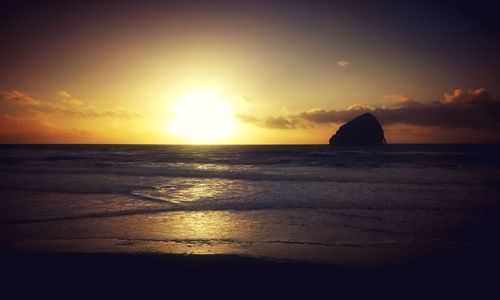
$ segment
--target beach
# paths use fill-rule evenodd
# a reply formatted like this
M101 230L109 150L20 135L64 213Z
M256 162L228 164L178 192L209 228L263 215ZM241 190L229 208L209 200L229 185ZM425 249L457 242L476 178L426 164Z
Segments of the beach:
M268 295L322 297L328 295L356 297L369 297L380 296L396 298L406 295L410 298L417 297L459 296L488 297L498 294L495 275L500 265L496 253L482 251L477 252L470 249L463 252L430 257L404 265L365 268L292 261L280 261L261 258L231 255L155 254L81 253L2 252L0 256L4 276L3 289L6 294L15 293L19 297L32 295L34 290L38 296L64 296L76 292L81 296L109 293L115 296L125 296L162 294L189 297L200 295L218 295L228 297L230 293L243 293L247 297L258 297L264 293Z
M498 270L499 189L500 167L495 145L390 145L378 148L337 148L319 145L273 146L222 146L13 145L1 147L0 171L1 175L0 247L4 270L11 275L7 287L28 283L50 287L50 282L64 282L69 286L92 289L104 283L135 286L157 283L156 288L169 283L178 288L193 283L231 282L233 287L245 287L316 286L365 292L370 289L358 290L360 285L381 290L389 286L395 291L406 289L425 291L436 288L442 290L487 290L493 286L491 274Z
M308 299L500 299L500 19L496 1L296 1L292 0L240 1L159 0L51 1L0 1L0 173L0 299L106 298L173 299L197 298Z

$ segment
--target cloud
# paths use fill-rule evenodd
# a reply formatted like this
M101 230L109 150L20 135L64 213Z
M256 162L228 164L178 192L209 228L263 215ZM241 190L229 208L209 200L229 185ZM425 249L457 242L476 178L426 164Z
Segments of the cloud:
M320 124L344 123L361 114L368 112L373 113L383 125L405 124L410 125L440 127L445 128L500 129L500 101L495 100L483 87L475 90L466 90L458 89L450 94L446 93L441 100L422 102L400 95L385 97L391 101L390 105L376 108L365 105L355 104L343 110L329 110L321 108L312 109L296 113L279 116L258 118L254 116L247 117L247 121L264 127L288 129L292 128L314 126Z
M260 122L260 119L254 116L242 114L236 114L236 118L242 122L247 123L256 124Z
M445 94L442 100L427 102L422 102L406 97L399 97L388 107L373 108L360 106L355 109L349 108L345 110L329 110L319 109L307 111L299 113L299 116L310 122L317 123L334 123L345 122L362 113L366 112L370 112L377 116L381 123L385 125L396 124L407 124L423 126L433 126L453 128L500 128L500 101L494 100L484 88L465 91L461 89L457 89L451 94Z
M66 91L60 91L56 92L57 98L53 101L49 101L36 99L26 94L16 90L14 90L5 92L0 90L0 99L11 104L16 104L22 107L27 107L39 113L48 114L63 114L75 116L95 118L113 118L134 119L141 118L140 114L132 112L130 112L119 106L103 108L99 108L92 104L87 104L83 101L76 99Z
M451 94L445 93L442 100L427 102L421 102L410 99L400 103L397 108L379 108L374 111L383 124L388 124L401 123L425 126L435 126L453 128L500 128L500 101L493 99L489 93L483 88L473 90L467 90L457 89Z
M392 143L465 143L479 143L500 142L500 136L497 130L493 129L475 128L454 128L431 126L421 126L406 124L392 124L384 127L385 138Z
M56 94L56 95L59 99L59 101L67 105L72 106L82 106L84 103L70 95L68 92L64 91L58 91Z
M407 96L399 94L393 94L389 95L384 95L383 98L385 103L389 105L389 107L395 108L400 107L415 106L420 105L422 104L418 101L413 99Z
M72 115L85 117L100 118L113 118L134 119L142 117L139 114L126 111L124 108L116 106L112 108L100 109L93 105L86 104L82 101L78 100L66 91L59 91L55 94L58 96L58 102L51 105L53 109L59 113Z
M75 121L74 117L87 118L132 119L140 118L139 114L130 112L120 107L109 107L99 108L92 104L74 98L71 94L66 91L58 91L54 99L48 100L36 99L20 91L13 90L11 91L0 91L0 110L2 114L0 116L0 143L70 143L95 140L95 138L89 131L72 128L70 124Z
M254 99L248 95L246 94L241 94L240 96L242 100L250 103L255 101L254 100Z
M25 118L21 117L15 117L7 115L0 115L0 143L72 143L87 140L92 136L90 132L86 131L69 128L58 128L52 124L41 115L37 115Z
M301 112L297 115L304 120L314 123L331 123L346 122L350 120L356 116L368 112L373 112L374 108L364 105L356 104L351 106L344 110L333 110L317 109L313 109Z
M391 102L399 102L404 101L410 99L410 97L404 95L398 94L388 94L383 96L384 100Z
M56 112L62 114L94 118L111 118L134 119L141 118L141 115L136 113L131 113L120 107L116 107L109 109L99 109L94 106L83 106L79 107L73 106L63 106L55 105L51 108Z
M346 60L339 60L337 61L336 62L337 66L341 67L342 68L347 68L350 64L350 62Z
M40 105L41 101L33 98L19 91L15 90L10 90L12 91L0 91L0 98L2 101L19 104L26 105Z
M72 98L72 97L68 92L64 91L59 91L57 93L56 91L56 95L59 97L64 98Z
M253 124L257 126L266 128L283 129L291 129L296 127L297 123L295 117L281 116L267 116L260 118L254 116L241 114L236 114L237 119L245 123Z
M271 116L267 116L264 120L263 124L263 127L281 129L291 129L296 127L296 122L293 118L289 118L281 116L275 117Z
M491 101L491 97L483 87L478 89L465 91L461 89L455 89L452 94L446 93L444 95L444 103L451 103L463 105L476 104L486 103Z

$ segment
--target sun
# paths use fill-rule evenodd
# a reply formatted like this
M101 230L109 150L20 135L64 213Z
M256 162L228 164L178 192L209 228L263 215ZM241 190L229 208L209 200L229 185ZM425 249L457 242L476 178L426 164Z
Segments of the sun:
M193 91L175 102L173 108L175 114L175 118L167 124L170 131L176 135L185 137L194 143L210 143L219 142L229 137L233 136L236 132L236 122L234 116L234 111L231 104L223 100L213 92L207 91Z

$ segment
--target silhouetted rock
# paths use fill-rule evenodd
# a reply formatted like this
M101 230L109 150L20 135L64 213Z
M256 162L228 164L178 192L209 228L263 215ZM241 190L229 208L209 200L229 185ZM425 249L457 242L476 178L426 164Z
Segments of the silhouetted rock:
M383 128L375 117L370 113L366 113L357 117L340 127L336 133L330 138L329 143L330 145L339 146L357 146L380 145L386 144Z

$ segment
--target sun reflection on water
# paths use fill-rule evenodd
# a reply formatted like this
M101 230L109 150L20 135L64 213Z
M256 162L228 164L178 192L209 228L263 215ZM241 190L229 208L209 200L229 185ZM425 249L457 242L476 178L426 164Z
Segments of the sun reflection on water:
M208 210L194 212L184 213L175 218L177 222L176 227L178 235L192 239L223 239L228 237L233 227L237 225L237 220L234 219L233 214L226 212ZM177 185L179 188L170 196L181 202L186 203L198 201L207 201L206 208L215 207L217 202L221 201L230 196L231 191L241 184L237 184L231 180L223 179L184 179L182 184Z
M243 181L211 178L207 179L201 178L180 178L168 183L177 188L170 192L169 199L175 199L177 204L188 206L195 202L200 211L180 211L170 213L165 221L157 223L154 231L168 233L169 236L174 236L179 242L169 246L169 251L202 254L217 253L221 254L239 252L246 247L245 242L248 238L245 228L249 228L233 212L217 210L218 203L226 201L230 198L240 194L249 189Z
M227 180L213 179L178 179L168 185L174 187L171 192L170 198L177 202L193 202L201 200L214 199L222 197L231 181Z
M174 227L177 235L187 239L213 239L217 240L226 239L231 236L232 229L238 225L238 221L229 213L215 212L192 212L194 213L185 214L176 219L176 223Z
M206 163L198 163L200 164L195 164L192 167L198 170L211 171L230 171L231 169L229 165L220 164Z
M246 253L251 245L256 232L251 232L250 228L256 228L251 224L254 220L238 217L240 210L234 211L228 209L228 205L242 203L243 199L252 198L257 191L253 185L244 180L217 178L176 178L166 178L152 189L140 191L140 195L165 201L165 206L173 210L164 213L152 215L146 224L137 224L143 227L143 236L152 236L163 242L154 244L155 251L163 252L182 253L213 254ZM199 168L204 168L208 165L202 164Z
M162 245L168 249L157 249L161 252L187 253L206 254L225 254L241 252L242 248L246 248L246 242L247 238L245 228L245 222L240 222L234 213L218 211L203 211L199 212L180 212L170 213L167 219L162 222L154 223L155 228L150 228L161 235L160 231L169 236L175 237L171 242Z

